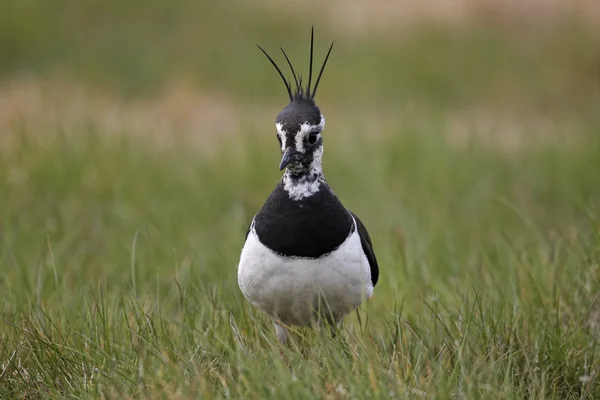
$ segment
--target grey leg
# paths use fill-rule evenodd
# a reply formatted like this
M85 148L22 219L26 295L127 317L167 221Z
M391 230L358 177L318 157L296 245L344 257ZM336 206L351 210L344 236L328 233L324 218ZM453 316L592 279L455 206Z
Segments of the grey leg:
M276 334L280 342L285 345L287 341L287 331L282 325L277 322L274 322L275 330L276 330Z
M274 324L278 340L284 345L286 344L288 336L286 328L278 322L274 321ZM280 350L280 356L282 360L285 364L287 364L289 370L291 368L290 364L282 350Z
M312 326L315 327L323 339L325 338L327 333L331 334L331 338L335 338L337 335L338 329L341 323L341 320L336 322L332 320L326 319L322 319L317 322Z
M330 333L332 338L336 338L337 334L338 333L343 322L343 318L336 321L332 321L329 325Z

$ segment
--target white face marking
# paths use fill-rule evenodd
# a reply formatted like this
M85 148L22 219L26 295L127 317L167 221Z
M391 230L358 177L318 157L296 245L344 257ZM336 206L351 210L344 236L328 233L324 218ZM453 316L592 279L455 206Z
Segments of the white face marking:
M280 123L276 123L276 126L277 134L281 142L281 150L282 152L285 150L286 146L286 133L284 129L283 130L283 125Z
M358 306L373 293L369 263L363 251L355 224L355 230L336 250L317 259L311 259L296 257L284 257L275 253L260 243L254 229L250 232L243 248L238 266L238 283L243 294L253 305L274 318L279 318L284 324L308 325L313 322L314 316L311 309L319 295L323 295L328 306L338 320Z
M320 147L314 151L313 156L313 160L311 166L311 170L317 172L321 173L322 171L322 166L321 168L322 162L323 148L322 146Z
M300 127L300 130L296 133L295 137L295 141L294 145L297 152L303 153L305 152L304 145L304 138L312 132L319 132L319 138L320 136L320 132L324 129L325 125L325 119L322 114L320 121L318 125L312 125L307 122L303 123ZM283 152L287 147L293 145L291 144L286 143L287 133L288 133L283 127L282 123L276 123L277 134L281 141L281 151Z
M292 200L298 201L316 194L319 190L321 185L325 180L322 173L322 161L323 147L321 146L313 152L313 160L311 164L310 169L306 175L299 179L294 179L286 173L283 177L284 190L286 191Z
M293 179L289 176L287 171L283 178L284 189L293 200L298 201L304 198L310 197L319 191L321 184L324 180L322 173L322 161L323 147L321 146L313 152L313 160L309 170L305 177L298 179ZM277 134L281 141L281 152L285 151L286 147L293 145L296 151L303 153L305 152L304 143L304 138L312 132L318 132L318 138L320 138L321 132L324 128L325 124L325 119L322 114L319 125L313 125L306 123L302 124L299 131L296 133L293 144L287 144L287 133L281 123L276 123Z
M296 133L295 140L296 150L301 153L305 153L304 144L304 138L312 132L318 132L318 137L320 137L321 133L324 128L325 124L325 119L323 115L321 115L321 119L319 125L312 125L306 122L301 125L300 130Z

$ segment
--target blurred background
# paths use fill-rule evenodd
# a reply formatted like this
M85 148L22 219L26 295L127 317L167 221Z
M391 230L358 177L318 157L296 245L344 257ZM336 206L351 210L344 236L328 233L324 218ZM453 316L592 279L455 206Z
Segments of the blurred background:
M344 120L359 112L366 126L380 125L407 113L411 115L426 110L442 110L448 119L447 135L461 137L472 123L480 124L477 135L490 135L518 140L520 123L534 123L529 135L551 135L555 129L543 127L545 119L561 114L565 120L597 106L600 69L598 46L600 7L595 0L565 1L552 0L518 1L471 0L387 1L301 1L218 2L177 0L173 1L70 1L5 0L0 17L1 126L11 125L18 114L24 119L34 112L39 120L52 117L72 121L84 118L109 125L108 130L171 131L198 137L210 134L212 141L225 134L239 133L253 123L273 120L273 112L284 105L285 93L277 76L254 45L258 43L278 57L278 45L284 46L303 71L307 67L310 25L316 26L318 60L322 59L331 40L337 41L319 100L326 113Z
M468 344L468 360L459 370L475 374L473 381L520 390L531 382L554 384L559 395L579 390L591 333L596 339L600 323L600 223L600 2L596 0L433 0L323 1L1 0L0 15L0 313L5 323L0 340L1 359L23 359L10 386L0 386L2 397L45 387L60 393L77 378L83 394L90 385L77 369L83 364L122 372L106 378L105 385L134 394L144 368L162 386L162 370L194 387L181 372L206 376L218 391L225 379L238 379L244 371L230 368L231 363L248 363L247 370L259 373L272 364L257 329L271 333L271 326L244 302L237 289L236 266L247 226L281 176L274 120L288 100L279 76L255 45L260 43L283 67L282 45L299 70L307 73L311 24L315 26L315 64L320 65L332 40L336 43L319 87L317 102L326 118L324 168L328 181L346 206L358 214L371 232L381 271L375 298L366 305L371 334L391 339L397 309L431 343L430 351L421 352L422 338L405 333L415 345L403 353L415 366L402 379L431 392L458 385L435 355L459 342ZM425 317L423 299L482 318L482 333L465 336L453 313ZM301 383L248 379L263 394L274 388L303 390L321 384L322 373L317 367L299 374ZM502 355L504 316L520 335L518 358L489 359L489 349L497 345ZM170 359L159 356L144 361L130 331L146 337L148 348L169 349ZM376 340L369 344L378 375L395 362ZM264 368L254 368L256 359L238 358L231 320ZM482 293L485 313L471 312L464 295ZM364 394L369 381L349 378L344 385ZM62 348L49 346L44 332L69 344ZM544 359L542 367L528 368L532 359ZM196 354L198 339L210 345ZM77 360L64 367L55 360ZM438 320L452 326L441 331ZM46 380L28 379L36 372ZM373 373L357 370L361 378Z

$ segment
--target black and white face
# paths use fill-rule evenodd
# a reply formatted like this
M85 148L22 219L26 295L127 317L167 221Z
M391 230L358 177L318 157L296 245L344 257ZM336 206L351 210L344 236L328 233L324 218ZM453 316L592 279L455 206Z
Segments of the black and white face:
M323 150L321 133L325 125L325 120L319 109L314 103L314 101L292 101L278 116L276 120L277 136L280 144L282 155L280 170L287 167L288 171L294 174L302 174L316 168L320 168Z

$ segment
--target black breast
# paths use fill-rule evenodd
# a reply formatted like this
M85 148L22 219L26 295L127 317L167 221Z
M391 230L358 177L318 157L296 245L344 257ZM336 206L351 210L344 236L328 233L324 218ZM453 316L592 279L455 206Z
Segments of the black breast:
M344 207L326 183L322 183L319 191L313 195L298 201L291 200L284 188L281 180L254 219L255 230L261 243L281 255L312 258L316 258L334 250L342 244L354 229L351 215Z

